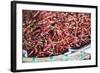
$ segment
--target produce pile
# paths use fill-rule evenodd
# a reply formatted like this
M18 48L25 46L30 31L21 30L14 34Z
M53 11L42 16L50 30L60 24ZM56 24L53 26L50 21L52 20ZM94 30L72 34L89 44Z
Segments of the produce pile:
M89 13L70 12L66 12L50 11L40 11L28 10L24 10L22 11L23 17L22 15L23 21L22 29L23 35L22 33L23 43L23 49L27 51L28 55L28 57L42 57L55 56L63 54L69 51L69 49L73 48L74 49L80 49L82 47L91 43L91 14Z

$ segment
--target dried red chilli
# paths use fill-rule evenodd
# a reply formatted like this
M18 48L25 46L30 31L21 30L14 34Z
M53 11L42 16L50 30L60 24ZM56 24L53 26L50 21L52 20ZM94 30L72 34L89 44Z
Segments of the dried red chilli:
M23 10L23 41L23 49L27 51L28 53L28 57L45 57L57 55L64 54L65 52L69 52L67 51L72 48L75 49L79 49L84 46L90 43L91 43L91 14L89 13L70 12L64 12L48 11L41 11Z

